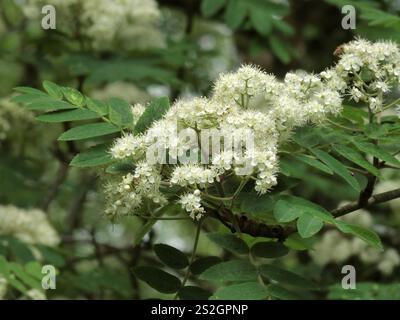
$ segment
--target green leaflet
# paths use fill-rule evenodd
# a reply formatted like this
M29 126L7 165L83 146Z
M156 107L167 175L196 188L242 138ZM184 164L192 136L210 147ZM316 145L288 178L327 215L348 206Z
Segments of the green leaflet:
M210 17L217 13L225 4L226 2L226 0L202 0L201 5L201 10L202 14L206 17Z
M135 127L135 131L137 134L145 132L151 125L155 121L161 119L168 110L170 106L168 97L163 97L153 101L149 106L147 106L144 112L137 122Z
M117 98L110 98L108 102L109 106L110 106L109 111L109 113L110 121L118 126L125 127L123 126L128 126L133 122L133 118L131 110L131 106L128 103L121 99Z
M211 241L222 247L227 250L237 254L244 254L248 253L249 249L246 243L242 240L236 236L231 234L221 233L215 232L217 233L211 233L207 234Z
M319 232L323 226L323 221L320 219L316 217L309 215L302 215L297 221L297 228L298 232L302 238L308 238Z
M43 122L54 123L73 121L89 120L99 118L100 116L96 113L90 110L84 109L76 109L72 110L58 112L54 112L42 114L36 117L36 119Z
M160 260L166 265L172 268L177 269L181 269L185 268L189 265L189 261L186 255L179 250L171 246L164 244L156 244L155 246L154 244L154 249L155 253Z
M73 158L70 164L71 166L80 167L93 167L108 164L112 162L113 160L109 151L109 144L101 144L88 149L80 153Z
M75 127L70 129L62 134L57 140L63 141L67 141L80 140L103 136L106 135L118 132L121 130L114 125L109 123L94 123L92 124L88 124Z
M370 245L380 250L383 250L383 247L381 241L379 237L374 231L370 230L358 225L346 223L342 221L337 220L336 223L337 228L341 231L345 233L348 233L358 237L363 240Z
M272 28L272 21L273 17L265 14L265 12L260 10L257 6L253 6L251 7L250 8L250 20L253 26L256 31L263 35L265 35L269 34Z
M266 258L278 258L286 255L290 252L286 246L279 242L270 241L268 242L256 242L251 248L251 252L254 256Z
M370 172L376 176L380 176L380 174L379 170L366 160L363 156L353 149L343 145L335 145L333 149L345 158L351 161Z
M358 192L360 192L361 189L358 182L341 162L340 162L327 153L321 150L317 149L310 149L312 153L316 156L323 162L332 170L340 176L347 182L348 182L350 186Z
M295 273L270 265L261 265L259 268L259 272L268 279L276 281L282 284L294 287L298 287L304 289L308 289L315 290L319 289L318 285L311 281L300 276Z
M335 221L331 214L328 211L316 204L301 198L292 196L286 196L277 202L274 209L274 215L278 222L289 222L294 220L302 215L307 214L317 218L327 223L334 223Z
M399 166L400 165L400 161L398 160L388 152L376 145L368 142L365 142L353 141L353 143L359 150L363 152L371 155L386 162Z
M269 292L267 288L258 282L244 282L246 283L235 284L228 286L219 288L211 297L210 300L259 300L267 298L269 296Z
M318 160L308 156L304 155L297 155L295 158L317 169L324 172L332 175L333 173L333 171L328 167Z
M219 282L234 281L255 281L257 278L257 272L254 266L250 262L241 260L230 260L232 261L223 262L214 265L205 270L200 276L200 279Z
M56 84L50 81L47 81L47 80L43 82L43 86L47 93L52 97L58 99L62 99L63 97L63 93L61 88Z
M150 286L158 291L162 293L174 293L179 290L181 285L181 281L176 277L158 268L149 266L140 266L142 267L137 267L133 269L133 274L141 280L146 282Z

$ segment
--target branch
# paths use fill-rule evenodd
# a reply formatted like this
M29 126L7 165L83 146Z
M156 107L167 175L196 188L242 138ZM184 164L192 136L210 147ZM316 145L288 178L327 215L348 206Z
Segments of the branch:
M331 211L332 215L336 218L357 210L363 208L368 207L372 205L381 203L389 201L398 198L400 198L400 188L382 193L376 194L370 197L363 205L358 202L354 202L343 206L334 210Z
M292 225L285 226L277 225L267 225L254 220L251 220L241 214L238 218L238 224L241 233L249 234L254 237L276 238L280 241L284 241L289 235L297 231L296 227ZM348 204L331 211L331 214L336 218L365 207L389 201L400 197L400 188L386 192L373 195L362 205L359 201ZM207 212L211 217L216 217L228 227L233 233L237 231L233 227L229 218L229 209L225 208L218 209L218 211L207 207Z
M47 212L48 209L52 201L57 197L60 187L65 180L67 176L68 172L68 163L63 162L59 162L59 166L55 179L50 188L48 192L44 197L41 207L43 211Z

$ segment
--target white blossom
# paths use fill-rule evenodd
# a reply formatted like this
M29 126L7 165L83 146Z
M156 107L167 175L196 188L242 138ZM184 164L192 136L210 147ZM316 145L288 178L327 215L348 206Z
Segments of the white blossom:
M45 213L38 209L24 209L9 205L5 206L0 204L0 234L7 235L11 235L29 244L41 244L49 246L56 246L60 241L60 239L57 232L49 222Z
M201 204L201 196L200 198L201 193L200 190L195 189L195 191L191 193L187 193L181 196L179 202L181 204L182 208L186 210L189 214L191 218L199 221L205 212L205 211Z

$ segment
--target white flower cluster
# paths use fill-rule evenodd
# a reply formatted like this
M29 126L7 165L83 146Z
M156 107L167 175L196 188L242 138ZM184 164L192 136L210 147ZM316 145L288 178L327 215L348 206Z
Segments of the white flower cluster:
M375 265L376 267L382 274L389 275L393 272L394 268L400 265L400 254L393 248L387 249L383 252L371 247L361 239L357 238L347 238L340 232L336 230L330 230L323 234L323 235L310 254L315 262L322 266L332 262L338 264L343 263L352 257L358 257L360 261L370 265ZM343 217L342 220L343 220L349 223L358 224L367 227L371 227L373 220L369 212L363 210L359 210Z
M104 0L92 0L88 1L74 0L27 0L27 3L22 3L21 6L26 16L30 18L38 18L41 14L41 10L44 5L52 5L56 8L57 20L57 26L67 30L73 28L72 32L80 32L84 38L90 39L93 48L102 50L112 48L114 44L129 49L141 49L151 47L159 47L164 46L165 38L158 26L161 18L161 13L155 0L116 0L112 1Z
M338 114L341 110L341 98L339 92L334 88L329 88L324 84L320 75L309 74L300 72L287 74L283 82L277 81L274 76L265 73L251 66L246 66L239 69L237 73L233 73L221 76L215 86L214 99L222 103L235 104L240 107L260 110L264 112L269 119L268 122L274 121L277 131L281 133L280 140L286 140L288 132L295 127L304 125L310 122L318 123L324 120L328 114Z
M329 116L339 114L342 109L342 96L348 86L354 87L352 72L362 71L367 65L375 80L368 84L373 90L386 91L394 78L398 82L398 47L390 42L372 44L363 40L358 40L344 46L342 58L335 67L320 74L310 74L303 72L289 72L281 82L274 77L251 65L242 66L235 72L221 75L216 81L210 98L200 97L182 99L175 102L164 116L156 122L142 135L128 135L116 140L111 150L112 156L117 159L148 162L151 167L156 165L148 159L155 141L162 147L157 150L156 159L170 159L163 163L164 169L159 177L165 185L182 187L191 194L199 189L201 198L209 186L219 182L221 177L232 174L255 181L254 188L260 194L268 192L277 182L276 178L279 168L279 146L288 139L294 128L314 123L319 124ZM222 148L216 152L210 149L207 139L203 140L202 133L218 131ZM196 163L181 161L179 157L194 152ZM178 133L190 130L197 133L197 137L182 136ZM253 143L247 144L243 143L250 135ZM372 97L378 99L380 95L368 97L370 102ZM347 55L352 56L354 61L349 61Z
M0 141L5 140L12 130L14 130L24 124L29 123L33 123L34 119L33 113L17 104L10 101L10 97L0 98Z
M329 86L347 94L355 101L368 103L371 111L380 111L383 104L384 96L394 87L400 86L400 49L397 43L387 41L383 41L372 43L361 38L339 47L340 58L336 66L326 71L321 74Z
M60 241L57 231L52 226L49 222L45 213L38 209L23 209L10 205L4 206L0 204L0 234L11 235L29 244L41 244L49 246L56 246Z
M171 176L170 183L173 185L178 185L183 187L190 186L199 186L203 188L208 184L212 184L215 180L217 181L219 180L217 171L212 169L203 167L199 165L191 164L187 164L189 165L184 165L176 167Z
M189 214L192 219L200 220L203 215L205 211L205 210L201 205L201 196L200 198L201 192L197 189L193 191L195 192L185 194L180 198L179 202L182 206Z
M218 127L217 126L221 120L233 111L230 105L220 104L206 98L196 98L179 100L172 106L170 111L166 116L166 120L173 121L177 121L178 126L181 125L186 128L192 128L198 130Z
M134 161L148 161L145 157L155 138L172 160L191 151L201 150L200 154L207 153L206 158L211 161L204 163L169 163L169 175L163 176L159 175L158 179L165 179L167 183L189 189L189 193L182 196L185 202L180 201L184 208L193 208L191 215L197 218L201 215L200 202L192 202L201 198L200 193L193 194L194 190L202 190L218 181L221 176L230 172L255 178L255 190L262 194L266 192L277 183L276 176L278 169L278 152L279 142L285 139L292 128L311 122L320 122L330 113L337 113L341 107L341 98L336 91L324 88L323 83L318 75L288 74L284 82L279 82L272 76L252 66L243 66L237 72L221 76L216 82L211 98L187 98L176 101L162 119L157 121L142 135L137 136L130 134L116 140L110 151L115 159L130 159ZM216 152L202 149L204 141L196 139L181 137L178 132L192 128L200 137L204 130L216 130L222 139L223 149ZM140 205L141 195L137 199L131 195L135 199L134 204L123 197L117 200L115 206L123 205L129 210ZM243 139L251 134L252 142L251 147L243 144ZM119 188L114 185L109 188L107 193L115 192L111 199L115 199L115 194ZM242 173L246 164L250 167L246 173ZM113 208L111 212L118 212ZM226 137L230 139L231 146Z
M105 186L105 192L107 199L107 203L106 214L113 218L118 214L125 215L134 214L136 209L140 207L145 200L150 200L162 206L166 203L166 198L159 190L161 182L161 175L155 166L151 166L144 162L139 162L136 167L133 174L129 173L127 175L123 176L121 181L113 182L108 182Z

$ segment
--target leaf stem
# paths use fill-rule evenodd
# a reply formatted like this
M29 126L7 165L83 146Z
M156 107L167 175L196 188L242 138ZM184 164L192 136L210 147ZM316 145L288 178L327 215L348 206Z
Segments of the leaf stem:
M181 289L184 287L189 277L190 271L190 267L193 262L195 258L199 240L201 230L202 220L200 220L197 225L196 233L193 247L191 256L189 262L189 264L180 288ZM178 290L173 299L174 300L175 300L179 297L178 296L180 290Z

